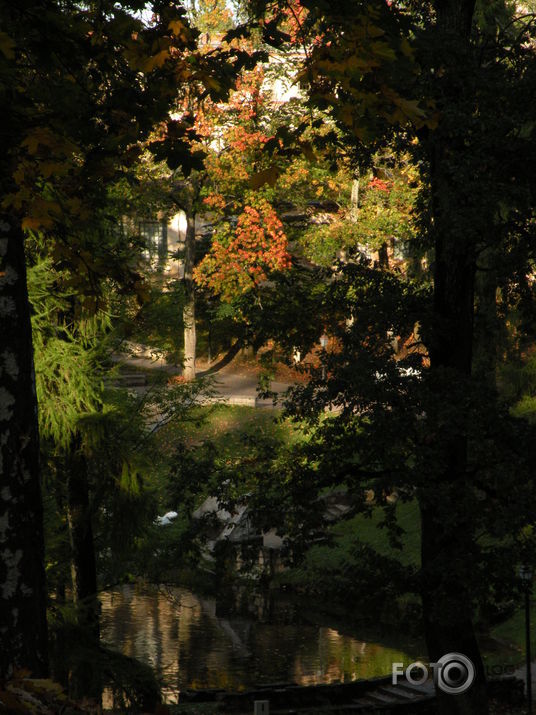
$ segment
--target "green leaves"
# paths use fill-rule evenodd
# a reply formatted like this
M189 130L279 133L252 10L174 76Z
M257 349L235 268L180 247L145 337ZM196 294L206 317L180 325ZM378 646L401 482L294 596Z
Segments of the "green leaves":
M100 411L102 405L102 348L99 344L99 338L106 329L107 323L105 315L96 320L88 316L77 323L67 321L65 316L69 314L73 295L61 288L65 276L54 270L51 258L38 262L28 269L28 283L30 299L34 309L32 320L37 395L39 407L40 432L43 438L52 441L57 448L66 448L74 435L80 432L84 418L89 414Z

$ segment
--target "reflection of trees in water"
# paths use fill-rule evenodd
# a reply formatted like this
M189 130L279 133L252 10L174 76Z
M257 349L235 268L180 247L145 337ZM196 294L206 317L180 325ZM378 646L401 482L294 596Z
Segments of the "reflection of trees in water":
M133 586L127 586L119 591L104 593L100 595L102 613L101 634L104 641L118 648L126 655L133 656L134 644L136 636L135 622L137 615L137 609L132 607L132 602L134 594Z
M235 690L261 683L293 681L299 684L308 684L373 677L389 673L393 661L408 662L413 659L401 652L341 635L338 631L309 624L259 623L247 618L216 617L216 605L214 599L201 599L185 589L175 589L170 595L163 592L139 593L130 585L112 596L102 593L103 615L103 639L123 652L151 664L165 683L165 695L169 696L176 688L223 688Z
M125 654L139 659L149 664L155 669L157 676L165 681L176 681L176 665L174 657L177 647L179 628L177 606L166 599L164 595L157 593L152 594L138 593L133 586L125 586L121 590L111 593L105 593L101 596L103 616L102 631L104 641L120 650Z
M242 627L237 627L237 623L229 619L216 619L214 601L202 602L202 606L195 614L195 619L181 620L179 643L179 683L182 687L197 688L223 688L236 689L243 686L251 656L248 640L248 635L251 623L241 622Z
M163 660L163 639L160 626L160 615L161 607L160 598L154 598L151 603L152 628L154 648L153 653L153 666L158 674L162 672ZM175 620L172 618L167 622L171 624ZM171 631L171 627L169 627L169 631Z
M214 639L209 618L204 610L200 609L196 614L196 619L181 620L180 627L179 650L179 687L211 687L206 684L208 680L208 655L214 647Z

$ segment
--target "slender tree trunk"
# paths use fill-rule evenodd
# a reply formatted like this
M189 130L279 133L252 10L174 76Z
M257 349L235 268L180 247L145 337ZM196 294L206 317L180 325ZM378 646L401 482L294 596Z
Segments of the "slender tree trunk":
M193 279L193 272L195 260L195 214L187 213L187 226L185 240L184 274L185 296L185 304L183 310L184 334L184 358L183 375L187 381L195 379L196 371L196 332L195 309L195 287Z
M43 677L48 671L43 522L39 459L39 441L31 328L22 231L11 225L10 217L0 216L0 614L0 677L8 677L15 668L28 668L34 676Z
M67 481L67 511L71 548L71 570L74 601L76 605L77 620L80 627L80 641L77 645L87 647L89 655L99 646L100 630L99 624L100 606L97 594L97 573L87 477L87 466L85 458L80 449L80 439L74 439L65 462ZM95 665L95 658L90 655L76 662L71 670L70 689L73 696L78 698L88 696L100 700L102 688L100 675Z
M77 605L79 624L87 628L95 642L99 642L99 610L96 563L85 457L80 453L78 444L74 444L72 449L66 461L67 475L67 510L71 548L71 570L74 600Z
M351 221L355 223L358 221L359 211L359 169L356 169L354 173L354 177L352 181L351 198L351 202L350 217Z
M472 365L476 239L477 227L472 225L471 198L464 194L464 188L452 166L463 166L464 147L462 118L467 98L459 97L460 73L470 67L471 55L469 35L475 2L471 0L438 0L436 4L437 15L436 42L447 43L452 50L442 89L446 94L441 101L450 108L460 106L458 128L454 133L447 121L446 127L439 126L430 141L430 174L435 237L433 325L429 348L432 374L435 378L437 404L456 415L455 429L440 420L433 428L439 467L433 479L420 492L420 504L422 527L422 594L425 634L430 661L434 662L448 653L457 652L469 657L476 669L476 680L469 690L459 695L447 695L439 688L437 712L441 715L483 715L488 712L485 674L472 620L472 568L478 555L468 498L470 491L467 470L468 440L460 405L455 402L456 386L468 386Z

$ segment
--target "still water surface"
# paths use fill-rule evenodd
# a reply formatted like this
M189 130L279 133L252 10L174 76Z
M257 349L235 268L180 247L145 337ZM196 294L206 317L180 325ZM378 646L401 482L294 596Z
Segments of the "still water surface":
M111 647L151 665L162 682L164 699L168 702L176 702L180 689L219 688L239 690L263 683L292 682L305 685L368 678L389 674L394 661L409 663L418 655L412 647L411 653L346 635L335 629L302 620L296 623L296 616L281 612L266 614L266 608L259 607L260 621L250 617L219 615L215 599L198 596L186 589L144 590L129 584L117 590L102 593L102 638Z

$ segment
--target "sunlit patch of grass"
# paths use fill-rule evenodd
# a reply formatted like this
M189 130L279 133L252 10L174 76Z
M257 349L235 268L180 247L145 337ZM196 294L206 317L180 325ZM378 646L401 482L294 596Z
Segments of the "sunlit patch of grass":
M159 431L159 439L167 446L172 446L173 442L180 439L188 446L210 442L218 449L229 451L234 449L240 452L244 450L244 437L272 437L284 444L291 444L300 438L299 430L288 421L280 421L281 410L227 405L204 405L192 410L188 422L171 423Z

